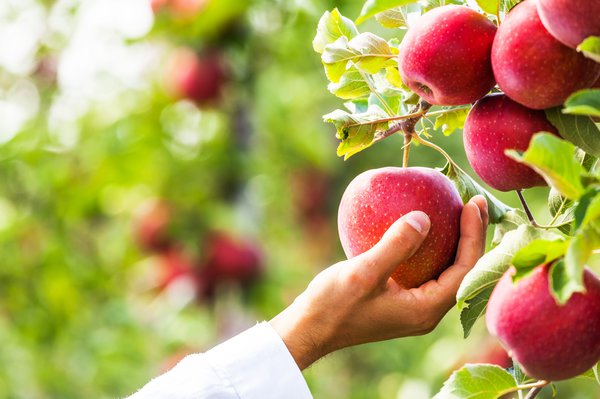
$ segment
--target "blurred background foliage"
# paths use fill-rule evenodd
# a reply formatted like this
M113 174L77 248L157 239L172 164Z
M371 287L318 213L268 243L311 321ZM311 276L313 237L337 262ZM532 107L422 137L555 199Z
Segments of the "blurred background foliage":
M287 0L1 0L0 5L0 391L0 398L111 398L127 396L187 353L204 350L261 320L271 318L293 300L320 269L343 258L336 231L336 206L347 183L364 169L401 164L402 139L390 139L344 162L335 156L336 141L331 127L323 123L320 116L341 105L327 90L323 70L311 44L320 14L337 6L348 17L358 16L362 1ZM466 361L506 363L506 356L488 337L481 322L468 340L463 340L457 313L453 311L431 335L351 348L326 358L304 373L316 398L431 398L451 371ZM470 171L463 152L460 131L447 138L432 129L434 139ZM561 398L598 398L594 382L580 381L560 387ZM441 168L444 160L427 148L414 148L410 164ZM527 194L540 220L549 219L544 204L548 189L536 189ZM384 30L369 21L367 28L387 37L400 36L402 31ZM517 206L515 193L496 193L504 201Z

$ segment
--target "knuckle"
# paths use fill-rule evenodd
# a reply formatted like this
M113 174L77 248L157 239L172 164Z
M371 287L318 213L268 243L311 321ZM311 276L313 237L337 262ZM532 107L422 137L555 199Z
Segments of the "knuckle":
M355 268L348 268L343 277L343 283L345 287L357 296L365 296L371 293L376 285L377 285L377 281L373 274L366 270L359 270ZM367 269L369 265L365 265Z

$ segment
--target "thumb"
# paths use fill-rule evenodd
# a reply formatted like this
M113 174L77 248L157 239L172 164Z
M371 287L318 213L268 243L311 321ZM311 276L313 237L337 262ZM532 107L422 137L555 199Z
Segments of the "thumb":
M418 211L414 211L405 215L396 221L386 232L378 243L367 251L351 260L354 267L360 268L362 272L374 273L376 279L385 282L401 262L411 257L421 245L428 233L431 225L429 217L424 212Z

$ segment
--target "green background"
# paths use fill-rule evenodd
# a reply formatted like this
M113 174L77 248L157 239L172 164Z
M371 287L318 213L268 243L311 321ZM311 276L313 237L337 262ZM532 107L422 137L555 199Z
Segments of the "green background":
M356 174L371 168L402 164L402 139L393 137L345 161L335 156L334 128L322 122L321 116L342 105L328 92L322 66L311 44L320 14L337 6L343 14L355 19L363 3L356 1L338 2L317 0L269 1L212 0L194 19L180 19L162 12L154 19L146 0L113 0L63 1L3 0L0 9L0 103L0 398L111 398L127 396L170 365L185 352L202 351L261 320L272 318L295 298L319 270L344 258L336 233L336 208L345 186ZM492 344L481 320L468 340L463 340L457 312L452 310L433 334L351 348L325 358L304 373L316 398L431 398L454 368L467 361L481 361ZM190 256L202 257L207 231L222 230L259 243L264 255L265 274L246 292L233 285L220 286L214 303L193 300L176 289L161 291L152 285L158 256L142 251L136 244L131 230L136 210L151 197L166 200L174 210L170 233ZM169 97L164 89L164 69L172 48L219 48L230 66L231 76L220 103L201 107ZM309 220L298 209L303 197L317 195L314 184L297 182L302 174L329 182L316 218ZM596 399L600 393L595 382L581 380L559 385L559 398ZM446 138L431 128L432 140L447 150L473 176L463 152L460 131ZM411 165L443 167L443 159L427 148L412 148ZM544 204L548 189L535 189L525 193L541 222L549 220ZM359 27L391 38L403 32L384 29L371 21ZM517 206L515 193L495 193L509 204Z

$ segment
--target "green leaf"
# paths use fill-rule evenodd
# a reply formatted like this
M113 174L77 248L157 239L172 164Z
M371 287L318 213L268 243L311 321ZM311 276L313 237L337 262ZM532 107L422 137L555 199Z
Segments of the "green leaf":
M359 16L356 20L356 24L360 24L370 18L377 14L390 9L401 6L417 2L417 0L367 0L364 5Z
M511 265L514 255L522 248L535 239L539 239L556 240L562 237L551 232L535 228L530 225L521 225L516 229L506 233L499 245L482 256L471 271L466 275L462 282L457 294L457 305L460 310L463 309L467 301L473 298L478 294L489 287L493 287Z
M313 48L318 53L323 53L327 45L334 42L343 36L350 39L358 35L358 31L354 23L349 19L341 15L336 7L334 10L325 12L319 21L316 35L313 41Z
M576 280L581 280L581 277L578 278L573 275L574 270L569 270L566 265L565 260L560 259L551 266L550 273L550 290L557 303L561 304L565 304L573 293L578 292L583 292L584 288L583 284Z
M489 298L494 288L492 285L477 294L472 298L466 301L464 306L460 314L460 319L463 329L464 339L469 336L473 326L478 319L485 314L485 312Z
M599 364L597 364L589 370L579 376L581 377L593 379L599 384L600 384L600 379Z
M513 367L511 368L513 377L514 378L517 385L519 385L525 382L528 378L526 374L523 371L521 367L518 362L516 362L513 358Z
M564 240L555 240L553 241L541 239L535 239L517 252L513 258L512 263L516 269L516 273L513 277L513 281L515 282L525 277L539 265L548 263L564 255L567 249L569 242Z
M573 201L564 197L555 189L551 187L548 197L548 208L550 213L555 219L552 225L559 226L558 229L565 234L570 235L571 231L571 227L570 225L574 220L574 212Z
M488 209L491 223L496 223L500 222L502 218L508 211L513 209L496 198L468 175L461 170L457 169L449 163L440 171L444 174L454 183L464 203L468 202L473 196L480 194L484 196L488 203Z
M326 74L330 81L337 83L343 75L348 67L353 64L362 70L370 74L375 74L387 65L388 61L395 57L394 52L387 42L383 39L371 33L362 33L349 41L344 35L331 44L326 45L321 58L326 70Z
M583 270L592 256L593 251L600 248L600 234L596 229L591 226L587 226L576 234L572 239L566 253L564 261L559 261L553 266L551 276L551 291L558 303L565 304L573 293L586 291L583 282Z
M386 70L385 77L388 82L393 86L399 88L406 88L406 87L403 83L401 77L397 68L393 67L387 67Z
M544 110L548 119L558 130L561 136L565 139L576 145L587 153L596 157L600 157L600 130L588 116L564 114L559 107Z
M336 137L341 140L337 150L337 156L344 156L345 160L373 144L373 140L376 132L385 130L390 126L388 122L378 124L377 120L387 117L387 114L379 107L374 105L369 107L367 111L363 113L357 113L351 114L342 110L337 110L329 114L323 116L324 121L335 125L337 130Z
M583 195L579 200L574 210L574 221L575 219L574 228L577 229L583 225L587 225L590 221L596 219L600 217L600 196L598 196L599 191L596 189L591 189Z
M507 212L496 226L494 230L494 234L491 243L491 248L495 248L496 246L500 244L505 234L510 231L517 229L520 225L529 223L526 215L524 211L520 209L514 209Z
M565 108L561 111L567 114L584 115L600 117L600 89L585 89L576 92L567 99L565 103Z
M511 9L522 1L523 0L501 0L501 7L504 13L507 14Z
M343 74L337 83L331 82L328 86L328 90L333 94L342 99L354 99L366 97L370 95L371 91L361 72L355 68L351 68Z
M441 7L441 6L445 5L445 0L420 0L419 3L422 7L422 11L425 12L429 11L435 8Z
M402 8L396 7L391 9L378 13L375 17L378 23L387 28L399 28L407 26L406 16Z
M371 33L363 33L350 40L349 45L350 48L358 52L360 56L355 62L358 67L370 74L374 74L381 70L389 60L394 58L394 54L387 41Z
M441 390L433 399L497 399L508 393L515 391L517 386L513 376L508 372L499 366L486 364L468 364L454 372L444 384Z
M600 63L600 36L590 36L583 41L577 48L577 50L583 53L587 57L599 63Z
M437 117L435 122L434 129L442 128L442 131L445 136L449 136L456 130L463 129L466 118L469 112L470 108L459 108L442 114Z
M477 5L486 13L495 15L496 14L499 7L500 0L476 0Z
M555 188L564 196L571 199L578 199L585 191L581 178L585 171L575 157L576 149L572 144L553 135L548 133L537 133L533 137L527 150L521 155L517 152L513 150L507 150L506 154L510 157L533 168L537 172L546 180L549 185Z

